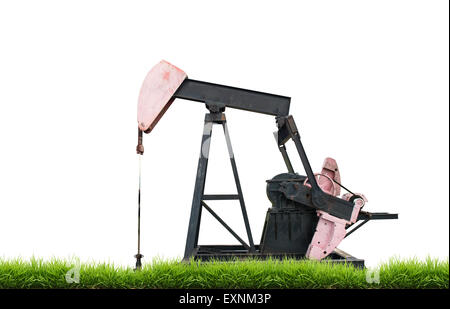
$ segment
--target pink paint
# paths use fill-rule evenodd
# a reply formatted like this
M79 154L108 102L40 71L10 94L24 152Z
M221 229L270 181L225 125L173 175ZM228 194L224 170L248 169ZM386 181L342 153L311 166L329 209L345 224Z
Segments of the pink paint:
M318 211L317 213L320 218L317 225L316 230L306 254L307 258L316 260L320 260L331 254L344 238L346 234L345 228L347 221L333 216L327 213L322 211Z
M356 222L359 212L367 200L362 194L358 194L363 198L354 199L354 206L351 217L349 221L335 217L323 211L316 211L319 218L315 233L309 246L306 255L306 257L311 259L320 260L332 253L345 237L346 233L346 225ZM340 187L337 183L341 181L338 167L336 161L331 158L326 158L323 164L321 173L315 174L319 187L326 193L335 196L339 196L340 192ZM342 198L348 201L354 194L343 194ZM310 186L306 178L304 185Z
M332 179L334 181L341 183L340 173L338 167L337 163L333 158L327 157L324 161L322 168L321 174L325 175ZM340 196L341 189L339 185L337 185L336 184L334 193L332 195L336 196ZM320 178L319 180L319 187L320 185Z
M333 159L328 157L324 161L321 173L314 173L317 182L320 188L326 193L331 195L336 196L340 195L340 186L335 183L336 182L340 183L340 175L338 167L336 161ZM310 186L307 177L304 182L304 185Z
M357 219L359 212L368 200L367 199L364 195L359 193L355 193L355 195L361 196L361 198L358 198L353 201L354 205L354 207L351 218L350 222L353 223L354 223L358 220ZM347 193L343 195L342 198L343 199L348 201L354 194L348 193Z
M326 193L335 196L336 189L336 185L332 179L327 175L320 173L316 173L314 174L319 187ZM307 177L303 183L303 185L310 187L312 186L308 183L308 179Z
M162 60L150 70L145 79L141 88L138 101L138 112L137 117L139 128L147 133L149 133L155 126L161 117L162 117L173 101L172 96L187 77L186 73L166 61Z

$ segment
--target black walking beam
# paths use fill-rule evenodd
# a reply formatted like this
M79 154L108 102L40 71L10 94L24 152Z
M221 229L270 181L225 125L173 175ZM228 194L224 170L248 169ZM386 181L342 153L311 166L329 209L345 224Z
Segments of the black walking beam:
M289 97L233 87L205 82L189 79L185 79L172 97L205 103L212 103L226 107L275 116L287 116L289 113L290 102L291 98Z

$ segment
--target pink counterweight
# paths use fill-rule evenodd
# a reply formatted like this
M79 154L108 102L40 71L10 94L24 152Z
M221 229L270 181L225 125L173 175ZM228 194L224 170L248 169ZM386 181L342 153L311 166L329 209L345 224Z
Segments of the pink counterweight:
M346 236L346 226L356 222L360 210L367 200L363 195L363 199L356 199L354 202L354 207L350 221L338 218L323 211L317 211L317 215L319 216L319 220L317 224L315 233L309 246L305 256L311 259L320 260L331 254ZM326 158L323 164L322 170L320 174L316 174L318 184L325 193L335 196L340 195L340 173L336 161L331 158ZM346 200L349 200L353 194L345 194L342 198ZM309 185L306 179L305 181L305 185Z

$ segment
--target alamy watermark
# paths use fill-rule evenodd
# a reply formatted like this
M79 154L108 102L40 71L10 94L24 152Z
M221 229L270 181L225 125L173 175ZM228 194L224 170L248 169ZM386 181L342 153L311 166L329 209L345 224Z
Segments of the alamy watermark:
M380 282L380 270L378 269L367 269L366 272L366 282L370 284L374 284L372 283L379 284Z
M75 261L69 262L66 263L66 267L72 267L66 272L65 277L66 282L70 284L77 283L77 284L80 283L80 274L81 264L79 259L77 258L76 257Z

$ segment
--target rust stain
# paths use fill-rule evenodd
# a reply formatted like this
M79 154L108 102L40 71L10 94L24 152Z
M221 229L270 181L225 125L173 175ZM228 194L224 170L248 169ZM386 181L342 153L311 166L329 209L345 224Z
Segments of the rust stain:
M165 80L169 80L170 74L170 72L168 71L166 71L163 76L164 81Z
M162 62L164 62L168 64L175 69L184 74L185 74L185 72L176 66L175 66L167 61L166 60L162 60Z

